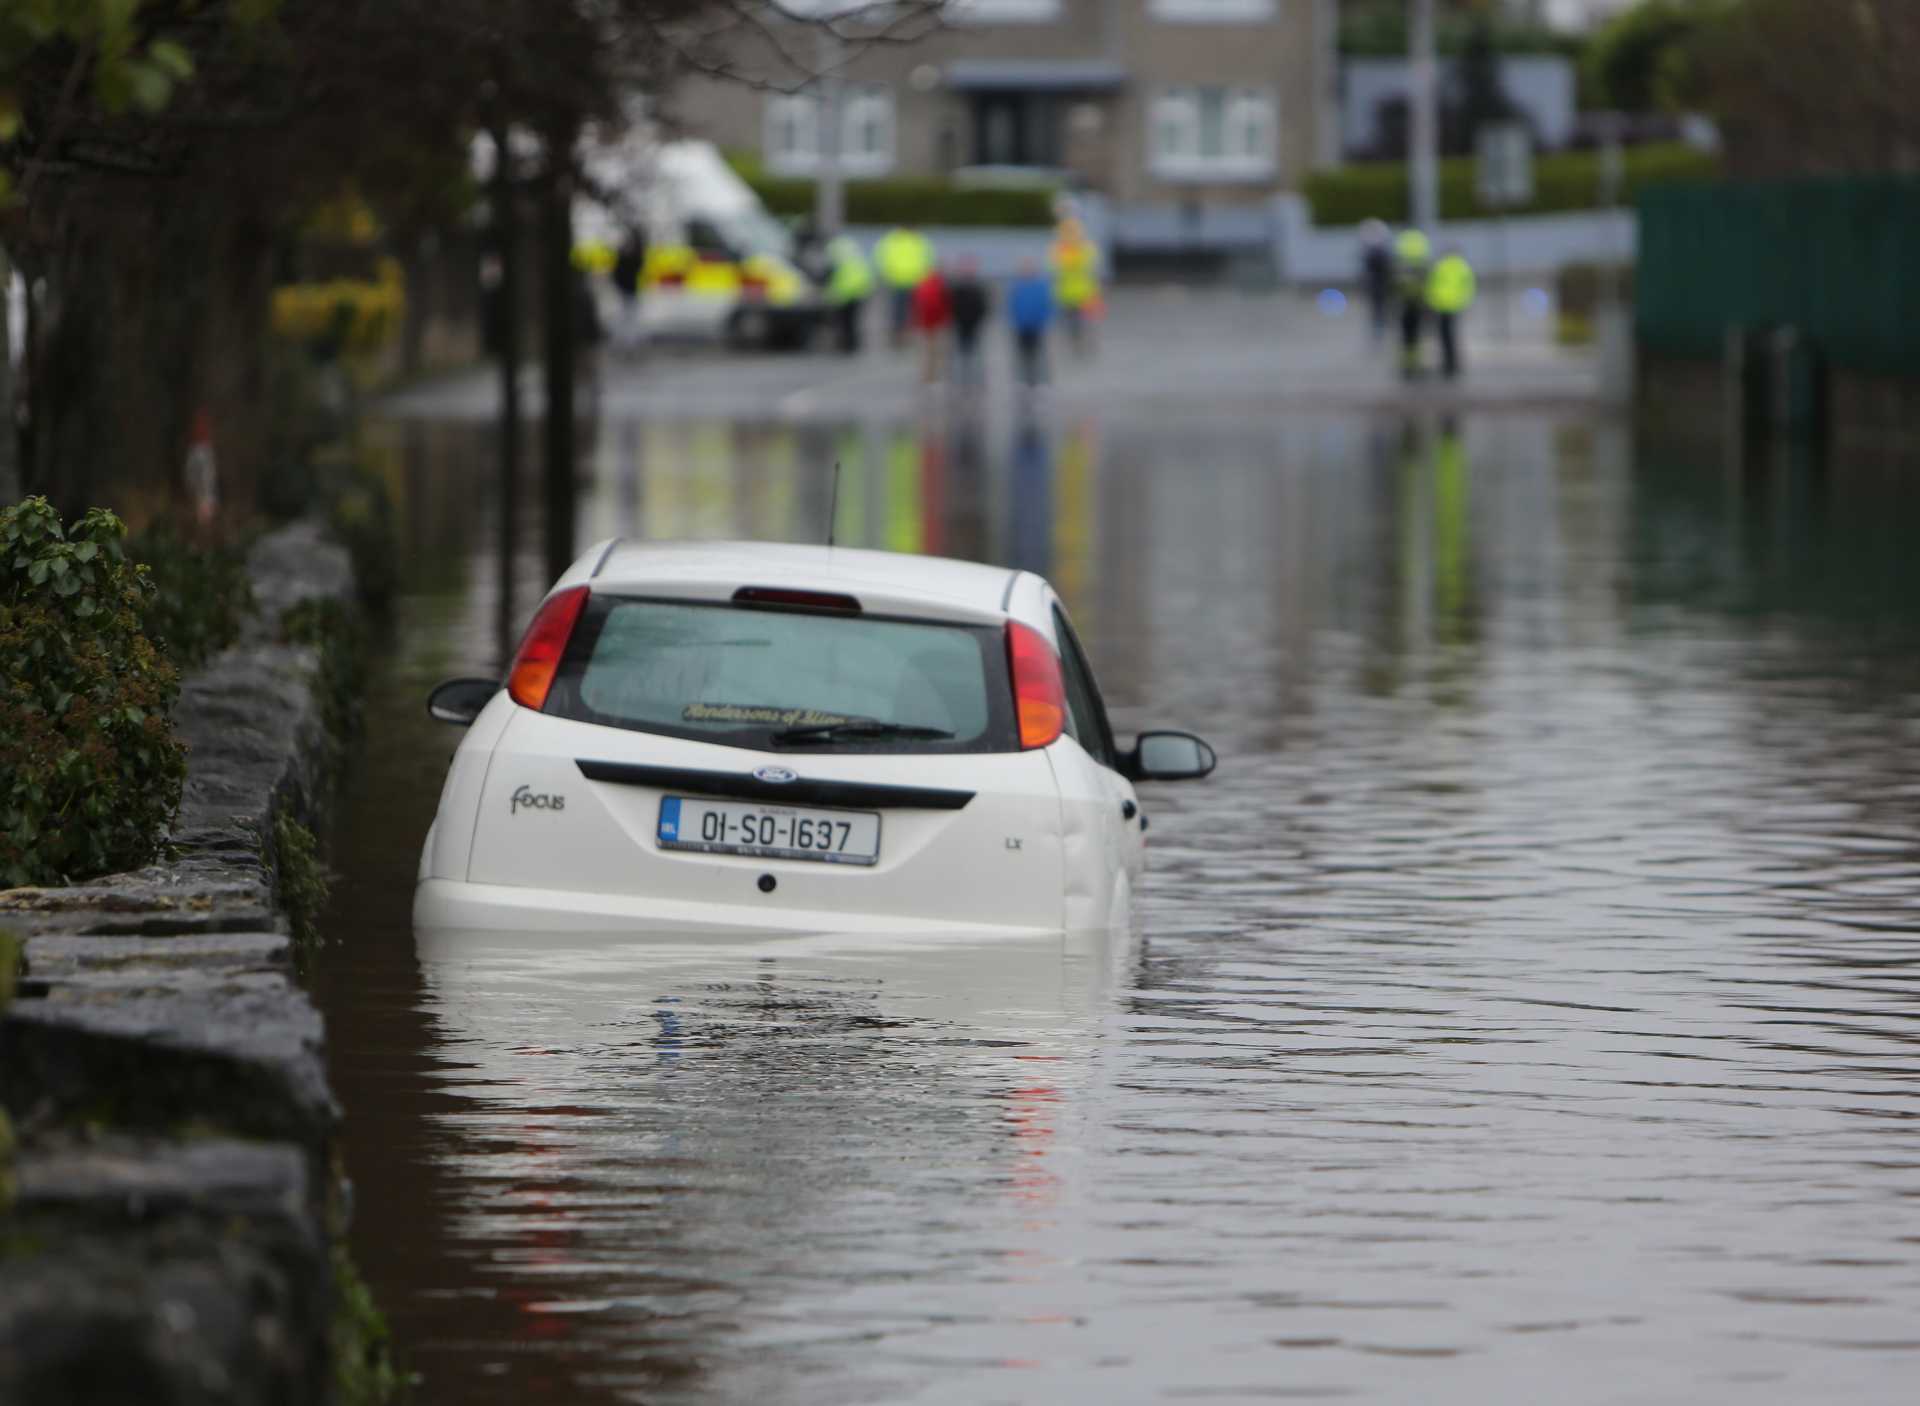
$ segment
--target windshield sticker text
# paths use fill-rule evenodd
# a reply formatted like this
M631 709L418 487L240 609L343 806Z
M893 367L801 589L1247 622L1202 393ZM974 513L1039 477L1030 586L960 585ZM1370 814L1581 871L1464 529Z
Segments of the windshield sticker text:
M683 720L689 722L711 722L788 727L835 726L859 720L849 715L806 708L785 709L763 706L704 703L692 703L683 710Z

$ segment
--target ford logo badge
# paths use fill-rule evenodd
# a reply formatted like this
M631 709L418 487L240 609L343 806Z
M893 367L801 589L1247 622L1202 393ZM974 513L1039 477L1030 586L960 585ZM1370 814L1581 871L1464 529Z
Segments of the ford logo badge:
M752 774L756 779L771 784L782 785L799 781L798 773L786 768L775 766L757 768Z

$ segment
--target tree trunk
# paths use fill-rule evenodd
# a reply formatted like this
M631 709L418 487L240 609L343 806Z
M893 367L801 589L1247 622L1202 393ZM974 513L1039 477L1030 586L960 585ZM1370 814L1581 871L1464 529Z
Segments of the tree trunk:
M575 480L576 443L575 430L576 336L587 329L578 327L572 264L571 185L570 168L572 134L548 133L548 170L541 189L542 229L545 404L544 439L545 556L548 578L558 577L574 559Z
M19 464L19 449L12 369L12 339L11 296L12 266L4 246L0 244L0 507L16 502L23 496Z
M519 242L517 238L517 212L507 124L499 120L490 128L496 154L492 192L492 226L498 270L491 321L500 377L499 476L499 588L497 629L502 662L509 662L518 626L514 598L514 563L518 532L517 493L521 423L519 395L519 335L520 315Z

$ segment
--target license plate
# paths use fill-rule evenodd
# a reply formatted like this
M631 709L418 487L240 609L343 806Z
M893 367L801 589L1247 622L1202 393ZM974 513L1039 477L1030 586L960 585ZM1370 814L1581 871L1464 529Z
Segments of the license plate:
M880 820L878 813L783 806L669 796L662 799L657 834L658 844L667 849L868 866L878 863Z

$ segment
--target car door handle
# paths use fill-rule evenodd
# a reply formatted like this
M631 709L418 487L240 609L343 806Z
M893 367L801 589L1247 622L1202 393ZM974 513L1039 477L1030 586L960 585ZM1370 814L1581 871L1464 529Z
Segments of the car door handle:
M1135 801L1128 799L1121 802L1121 812L1124 820L1132 821L1138 813L1138 807Z

